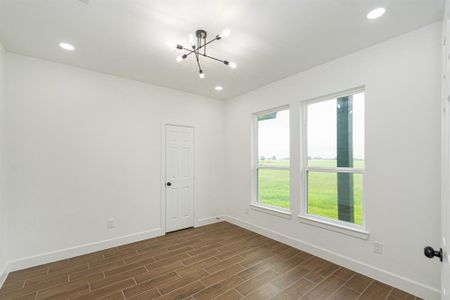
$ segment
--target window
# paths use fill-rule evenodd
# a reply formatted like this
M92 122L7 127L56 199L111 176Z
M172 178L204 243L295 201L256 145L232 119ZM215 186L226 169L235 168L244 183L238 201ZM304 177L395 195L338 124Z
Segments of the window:
M255 155L256 159L255 163L257 195L256 199L257 203L261 205L284 209L289 209L290 205L290 162L289 139L289 111L286 107L277 110L256 114L255 118L256 122L256 148Z
M318 101L307 102L304 107L305 115L304 137L303 173L305 181L303 190L306 202L303 208L303 213L316 219L324 219L328 221L337 222L343 225L358 227L364 225L363 212L363 197L362 193L363 185L364 155L364 92L359 91L341 96Z

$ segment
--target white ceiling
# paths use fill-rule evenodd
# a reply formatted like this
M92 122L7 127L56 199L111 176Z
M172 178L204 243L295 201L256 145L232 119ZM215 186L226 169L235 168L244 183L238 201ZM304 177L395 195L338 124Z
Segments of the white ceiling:
M152 0L0 0L0 39L9 51L81 67L219 99L226 99L243 93L414 29L438 21L443 13L444 0ZM193 56L181 63L175 61L178 51L167 47L167 41L188 44L188 34L200 28L207 30L211 36L220 33L225 27L232 30L230 37L216 42L208 49L210 55L235 61L239 67L233 70L213 61L204 61L205 79L199 79ZM366 20L366 14L375 7L386 7L387 13L378 20ZM77 49L73 52L66 52L57 46L62 41L72 43ZM222 85L225 89L220 92L214 90L215 85Z

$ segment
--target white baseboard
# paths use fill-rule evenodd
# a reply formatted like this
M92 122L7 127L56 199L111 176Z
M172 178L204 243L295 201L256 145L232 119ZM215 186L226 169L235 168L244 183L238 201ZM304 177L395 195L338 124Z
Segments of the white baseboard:
M1 268L0 269L0 288L2 287L9 273L8 270L8 265L6 262L5 265Z
M127 235L97 242L77 246L58 250L22 258L15 260L9 261L7 268L8 271L11 272L36 266L43 264L90 253L138 241L152 238L163 235L160 228L156 228L142 232Z
M304 251L332 262L362 274L420 297L429 300L440 299L440 291L434 288L404 277L378 268L367 264L314 245L288 236L254 224L229 216L225 216L224 219L229 222L236 225L252 231Z
M138 241L152 238L166 234L159 228L146 231L123 236L101 241L58 250L22 258L10 261L4 266L4 270L0 270L0 289L3 284L9 272L11 272L36 266L56 261L90 253ZM224 216L215 216L213 217L205 218L197 220L195 227L203 226L219 222L224 221Z
M212 217L200 219L197 220L195 227L198 227L203 226L220 222L224 221L224 217L222 216L215 216L213 217Z

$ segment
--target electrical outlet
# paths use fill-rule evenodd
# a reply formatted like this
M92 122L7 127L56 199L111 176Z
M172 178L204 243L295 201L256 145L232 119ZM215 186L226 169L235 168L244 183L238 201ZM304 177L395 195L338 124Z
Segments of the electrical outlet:
M374 248L374 253L382 255L380 254L383 254L383 244L380 242L374 242L373 246Z
M108 220L107 221L107 229L111 229L115 228L115 221L114 219L110 219Z

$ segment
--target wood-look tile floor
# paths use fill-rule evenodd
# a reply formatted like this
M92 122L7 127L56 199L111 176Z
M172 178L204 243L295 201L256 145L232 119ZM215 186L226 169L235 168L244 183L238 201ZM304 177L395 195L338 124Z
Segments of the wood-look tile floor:
M188 299L192 300L213 299L231 300L238 299L300 299L304 300L319 299L394 299L418 299L404 292L309 254L244 229L224 222L211 225L175 232L159 237L27 269L11 273L0 291L0 299L178 299Z

